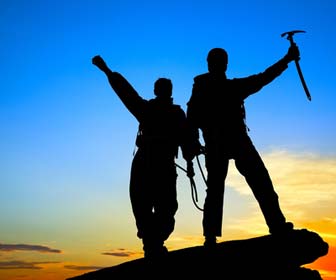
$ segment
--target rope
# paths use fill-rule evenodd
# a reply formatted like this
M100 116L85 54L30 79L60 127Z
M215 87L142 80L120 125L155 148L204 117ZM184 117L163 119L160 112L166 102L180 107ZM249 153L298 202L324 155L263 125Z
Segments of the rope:
M204 174L199 160L199 156L197 155L196 157L199 169L201 173L204 183L207 185L207 181Z
M193 202L195 206L198 210L203 211L203 209L198 206L197 201L198 203L197 190L196 185L194 179L192 178L190 178L191 189Z
M198 201L198 196L197 191L196 184L193 178L194 177L188 176L190 181L191 191L192 200L195 206L198 210L203 211L203 209L199 207L197 203ZM176 163L175 164L176 166L182 170L187 174L188 174L188 171ZM197 158L198 164L202 174L203 178L204 180L205 178L203 172L199 163L198 156Z

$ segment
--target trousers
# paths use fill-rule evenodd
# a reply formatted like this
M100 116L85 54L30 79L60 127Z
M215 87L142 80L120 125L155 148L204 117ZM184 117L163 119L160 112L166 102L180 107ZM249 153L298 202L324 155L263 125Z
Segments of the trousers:
M254 146L248 135L231 142L231 146L224 145L226 140L218 141L205 141L206 152L205 157L205 161L207 172L207 185L202 225L203 225L203 232L204 236L221 236L222 232L223 209L225 182L227 175L229 164L229 160L233 159L236 167L240 174L244 176L247 183L251 189L255 198L259 204L261 210L270 231L279 227L285 223L285 218L280 208L277 194L274 189L270 176L258 152Z

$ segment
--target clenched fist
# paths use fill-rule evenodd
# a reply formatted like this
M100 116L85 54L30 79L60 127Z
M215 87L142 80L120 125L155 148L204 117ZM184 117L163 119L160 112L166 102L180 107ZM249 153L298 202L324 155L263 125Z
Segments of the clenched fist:
M294 60L300 60L300 52L296 44L294 42L289 48L287 53L285 57L286 57L286 59L290 62Z
M107 70L108 70L108 68L105 62L101 56L97 55L92 58L92 64L96 65L98 68L104 72Z

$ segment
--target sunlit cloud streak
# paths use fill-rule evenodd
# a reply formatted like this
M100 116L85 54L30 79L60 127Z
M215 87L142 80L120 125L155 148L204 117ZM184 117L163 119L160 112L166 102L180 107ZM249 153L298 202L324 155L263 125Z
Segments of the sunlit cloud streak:
M53 261L45 262L29 262L17 260L12 260L14 261L4 261L0 262L0 269L40 269L44 268L39 265L47 264L51 264L60 263L58 262L51 262Z
M62 251L58 249L53 249L46 246L39 245L21 244L1 244L0 242L0 251L10 252L13 251L35 251L43 253L62 253Z
M139 254L139 253L131 251L125 250L127 249L120 248L119 249L115 249L108 252L103 252L102 255L114 256L117 257L131 257Z
M64 268L73 270L86 271L91 270L95 270L104 268L105 267L97 266L89 266L73 265L64 265Z

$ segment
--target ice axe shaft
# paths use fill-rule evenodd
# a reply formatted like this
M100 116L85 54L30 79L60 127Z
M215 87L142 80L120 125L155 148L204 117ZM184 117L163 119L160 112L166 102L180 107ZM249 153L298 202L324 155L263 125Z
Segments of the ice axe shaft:
M299 63L299 59L295 59L295 63L300 79L307 97L310 102L311 100L311 96L309 91L302 73L301 68ZM281 37L283 37L287 35L287 39L289 40L291 45L294 45L294 42L293 37L295 33L305 33L305 31L299 30L295 30L293 31L286 32L282 34L281 33Z

